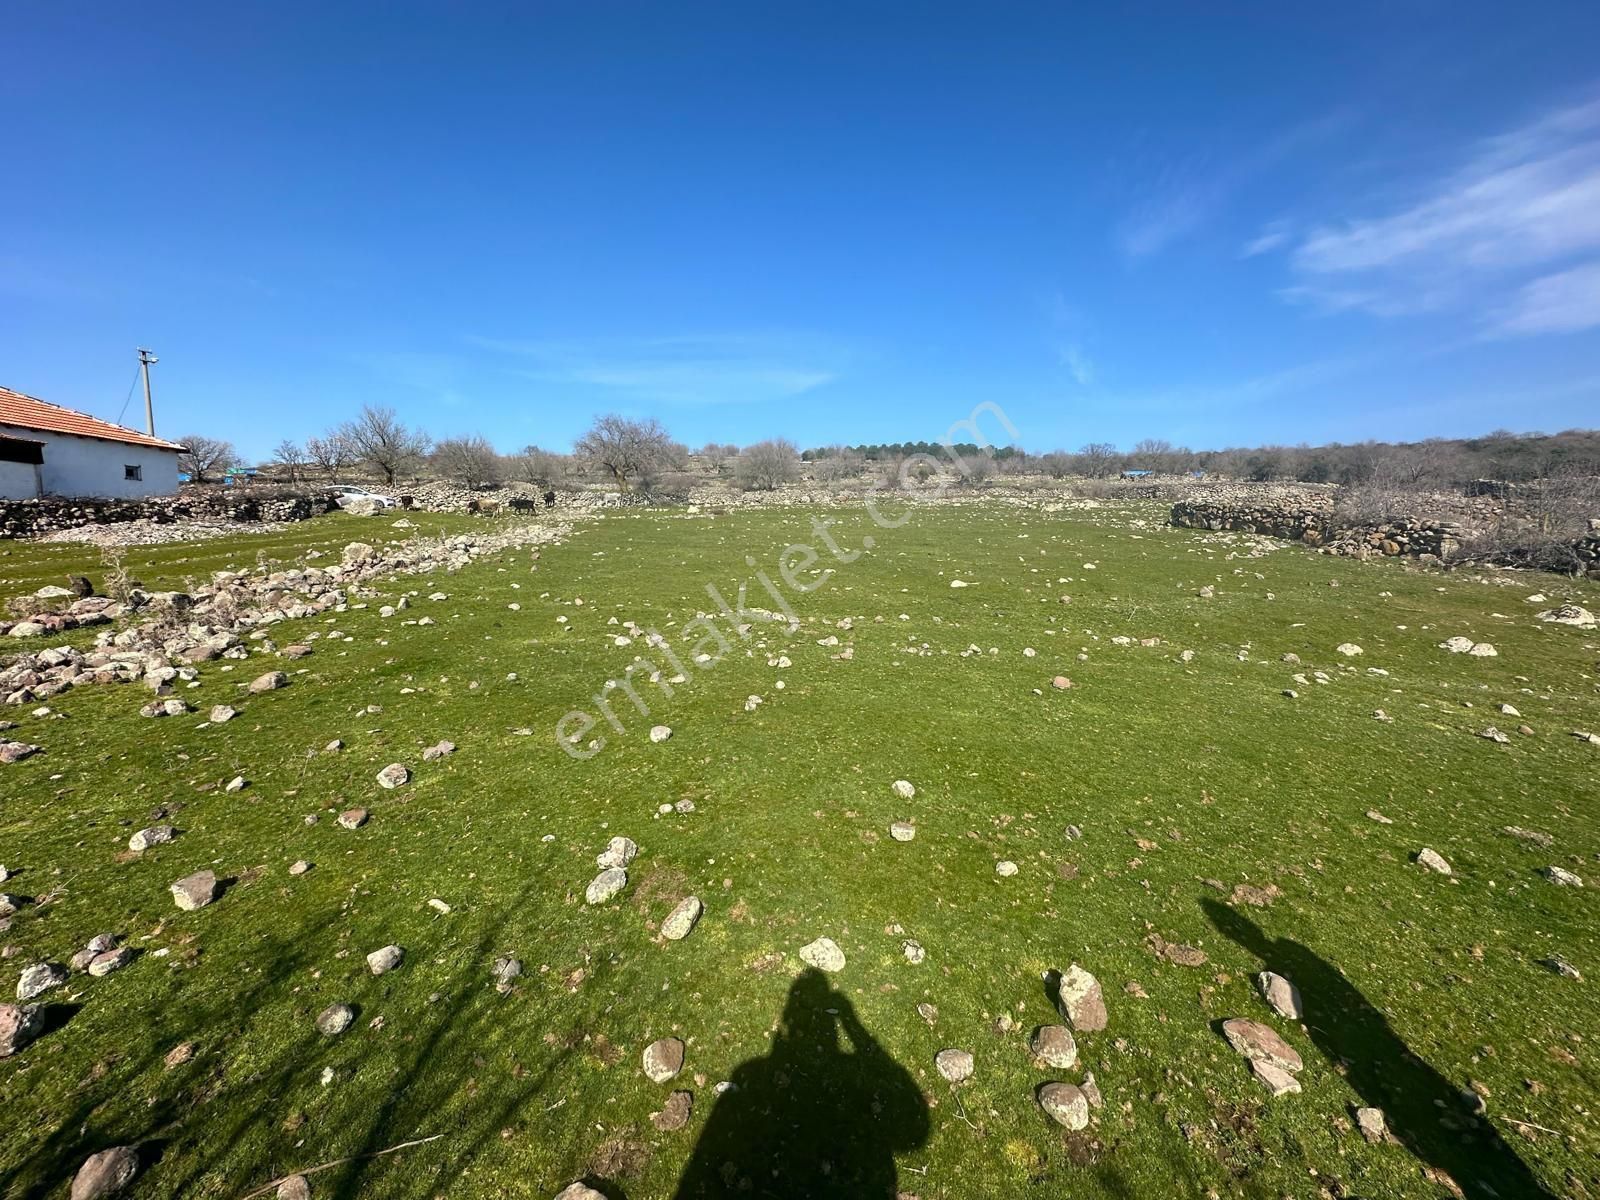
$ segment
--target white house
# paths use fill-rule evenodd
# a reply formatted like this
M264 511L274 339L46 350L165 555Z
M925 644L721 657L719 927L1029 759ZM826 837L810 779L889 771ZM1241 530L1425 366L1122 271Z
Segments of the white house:
M0 499L27 499L46 495L130 499L174 494L178 489L181 445L105 422L86 414L0 387Z

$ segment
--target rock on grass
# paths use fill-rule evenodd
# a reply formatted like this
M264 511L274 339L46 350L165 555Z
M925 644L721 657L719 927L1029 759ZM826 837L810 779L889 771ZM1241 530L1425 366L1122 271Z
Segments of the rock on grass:
M218 893L219 887L217 878L211 870L202 870L174 882L170 889L174 902L179 909L186 911L194 911L213 903Z
M667 1082L680 1072L684 1064L685 1044L675 1036L655 1040L647 1046L642 1055L642 1068L648 1078L657 1083Z
M1062 1025L1047 1025L1035 1030L1030 1042L1030 1050L1034 1058L1041 1066L1052 1069L1065 1070L1074 1067L1078 1060L1078 1049L1070 1029Z
M1416 855L1416 862L1425 869L1435 873L1448 876L1454 874L1451 865L1440 855L1430 848L1424 848Z
M846 964L845 955L836 943L830 938L824 936L816 939L799 950L799 957L809 965L830 973L842 970Z
M958 1083L970 1078L974 1070L974 1059L972 1053L963 1049L949 1048L939 1051L935 1056L935 1066L941 1076L949 1082Z
M1096 978L1074 962L1060 979L1058 1007L1063 1017L1079 1032L1091 1032L1104 1030L1109 1022L1101 986Z
M10 1057L23 1049L42 1032L44 1022L42 1006L31 1005L0 1004L0 1058Z
M621 867L613 867L602 871L592 880L586 889L585 896L586 903L590 905L598 905L606 903L626 887L628 881L626 872Z
M366 961L370 972L375 976L384 974L399 967L403 961L406 954L402 946L391 944L367 954Z
M1056 1122L1068 1129L1076 1131L1086 1128L1089 1122L1089 1106L1087 1098L1080 1088L1069 1083L1049 1082L1038 1089L1037 1098L1040 1107Z
M697 897L689 896L682 900L672 911L663 922L660 930L663 937L673 941L681 940L689 935L702 915L703 905Z
M118 1194L130 1184L138 1173L140 1164L137 1151L131 1147L121 1146L101 1151L89 1157L82 1165L73 1180L70 1191L70 1200L96 1200Z

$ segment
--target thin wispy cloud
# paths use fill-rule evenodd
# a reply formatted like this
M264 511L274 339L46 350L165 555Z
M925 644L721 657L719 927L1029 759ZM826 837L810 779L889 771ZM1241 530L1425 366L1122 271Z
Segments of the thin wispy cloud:
M1218 217L1239 192L1288 159L1347 128L1358 114L1351 108L1339 108L1316 118L1295 124L1248 147L1218 165L1203 155L1162 165L1116 229L1116 243L1125 256L1134 260L1150 257L1191 236ZM1280 238L1256 253L1283 244Z
M1265 227L1261 233L1242 247L1239 257L1248 258L1262 255L1285 246L1291 239L1292 235L1284 222L1274 222Z
M1594 261L1568 270L1544 276L1525 285L1494 323L1493 332L1507 336L1552 333L1569 333L1600 326L1600 261Z
M1298 282L1280 293L1287 299L1331 311L1358 309L1388 317L1457 309L1473 310L1489 331L1505 335L1568 332L1600 325L1595 283L1600 272L1600 168L1600 98L1552 111L1473 147L1460 168L1419 188L1411 201L1393 212L1321 225L1296 244L1288 257Z
M1082 313L1069 302L1061 291L1057 290L1050 295L1045 306L1057 362L1064 367L1078 386L1085 387L1092 385L1097 377L1096 367L1085 347L1084 341L1088 323Z
M612 391L622 399L683 405L708 405L770 402L806 394L837 379L839 351L817 339L801 336L735 334L670 336L634 339L556 340L510 340L471 336L467 340L477 348L518 360L524 364L508 368L527 378Z

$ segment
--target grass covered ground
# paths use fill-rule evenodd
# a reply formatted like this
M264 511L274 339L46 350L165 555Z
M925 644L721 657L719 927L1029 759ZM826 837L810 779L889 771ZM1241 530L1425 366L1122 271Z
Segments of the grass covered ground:
M383 620L377 606L273 630L277 644L337 629L306 660L206 664L188 717L141 720L142 688L79 688L49 704L63 719L5 711L44 752L0 771L0 860L16 874L5 890L48 899L13 919L0 984L109 930L144 952L122 972L49 993L56 1029L0 1067L0 1195L60 1195L83 1157L110 1144L145 1143L139 1196L240 1196L293 1170L351 1158L311 1177L317 1196L549 1197L578 1177L633 1200L679 1194L993 1196L1448 1196L1574 1196L1600 1193L1596 892L1547 883L1542 867L1600 876L1600 749L1570 734L1600 728L1600 635L1536 621L1532 592L1600 608L1600 589L1517 574L1504 585L1280 548L1250 557L1256 539L1162 528L1154 508L1055 513L970 504L917 511L897 530L840 510L828 535L859 559L836 563L801 510L712 516L631 512L582 525L563 546L507 554L448 576L392 579L385 598L414 590L413 607ZM779 582L802 628L761 623L716 664L690 664L685 625L763 570L774 582L782 549L811 542L836 573L807 596ZM584 762L562 751L551 731L650 646L615 644L627 620L661 632L691 669L670 700L638 680L650 716L612 697L624 729ZM1075 961L1102 981L1110 1027L1079 1036L1080 1066L1053 1072L1030 1064L1027 1035L1057 1018L1044 976ZM227 565L381 529L341 516L284 534L159 549L135 570L150 587ZM1216 1030L1234 1015L1270 1023L1304 1056L1303 1094L1272 1099ZM1105 1098L1088 1130L1069 1134L1043 1116L1033 1090L1089 1069ZM1 593L94 566L94 551L15 545L0 560ZM639 843L625 892L605 906L583 903L597 855L615 834ZM1304 1025L1274 1017L1252 984L1264 965L1293 978L1305 996ZM204 866L235 881L210 908L179 913L167 886ZM685 1069L666 1085L640 1072L643 1047L667 1035L687 1042ZM686 941L663 942L655 927L686 894L707 910ZM806 973L796 951L821 935L835 940L848 960L836 974ZM1351 1126L1354 1106L1382 1106L1400 1143L1369 1145ZM662 1133L649 1120L675 1088L695 1094L687 1127ZM163 810L182 835L134 856L125 842ZM967 1084L941 1080L933 1055L954 1046L976 1057ZM354 1027L329 1039L312 1022L335 1001L357 1007ZM401 968L374 978L364 955L391 942L407 949ZM242 683L281 665L292 686L247 698ZM1493 659L1438 650L1454 634L1496 645ZM412 768L410 785L384 792L374 775L395 760ZM503 996L490 971L504 954L526 969ZM1448 879L1410 861L1426 845L1454 864ZM1476 1126L1458 1092L1476 1084L1487 1118ZM1204 952L1197 967L1158 954L1170 942ZM240 717L202 729L206 708L226 701ZM1586 976L1567 980L1540 964L1557 953ZM372 819L352 832L333 817L359 804ZM1508 825L1550 835L1549 848L1501 832ZM426 764L421 750L443 738L458 750ZM1512 734L1504 746L1475 735L1491 723Z

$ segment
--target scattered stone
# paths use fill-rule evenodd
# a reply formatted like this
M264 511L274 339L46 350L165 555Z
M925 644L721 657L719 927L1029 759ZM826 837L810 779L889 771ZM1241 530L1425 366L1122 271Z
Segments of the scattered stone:
M1478 732L1477 736L1501 744L1506 744L1511 740L1509 736L1492 725Z
M670 1093L661 1111L651 1116L651 1121L655 1128L664 1132L675 1131L684 1127L688 1122L692 1113L693 1097L691 1091L677 1090Z
M424 762L432 762L451 754L455 752L456 748L455 744L447 740L443 740L425 749L422 756Z
M293 862L288 869L289 875L297 877L302 876L312 869L312 864L304 859Z
M662 936L668 940L675 941L681 940L689 935L702 915L703 905L697 897L691 896L682 899L662 923L660 930Z
M649 738L652 743L663 743L671 737L673 732L669 726L663 725L656 725L651 728L649 732Z
M940 1075L949 1082L958 1083L970 1078L974 1069L974 1059L970 1052L959 1049L943 1049L935 1055L935 1065Z
M18 1001L25 1004L46 992L67 983L69 976L67 969L59 963L42 962L30 965L23 970L18 981L16 992Z
M376 778L379 785L385 789L393 789L404 785L410 781L410 770L403 764L396 762L388 765L379 772Z
M846 965L845 955L834 941L827 937L820 937L800 949L799 957L809 965L829 973L841 971Z
M1002 877L1009 877L1014 876L1018 873L1018 868L1016 863L1009 860L1002 860L996 864L995 869L996 873Z
M191 1042L183 1042L173 1047L164 1057L164 1067L169 1070L175 1069L192 1061L196 1053L196 1045Z
M590 905L598 905L606 903L625 888L628 881L626 872L621 867L611 867L600 872L587 887L585 895L586 903Z
M44 1023L42 1006L28 1005L0 1004L0 1058L10 1057L21 1051L42 1032Z
M1356 1125L1365 1140L1370 1144L1380 1144L1387 1140L1387 1128L1385 1114L1381 1109L1374 1107L1359 1107L1355 1113Z
M1370 809L1364 814L1370 819L1378 823L1386 825L1391 825L1395 822L1376 809Z
M513 981L523 974L523 963L513 956L503 956L496 959L491 970L497 991L504 995L513 988Z
M1047 1068L1064 1070L1074 1067L1078 1060L1078 1049L1071 1031L1064 1025L1047 1025L1035 1030L1030 1043L1031 1053L1040 1065Z
M1555 864L1544 869L1543 874L1551 882L1559 886L1582 888L1584 884L1580 876Z
M194 911L213 903L218 893L218 881L212 870L202 870L172 883L170 890L177 907L185 911Z
M1363 654L1364 650L1358 645L1348 642L1339 644L1336 648L1336 652L1346 657L1355 657Z
M1037 1091L1037 1100L1042 1109L1059 1124L1070 1130L1078 1131L1086 1128L1089 1122L1089 1106L1087 1098L1077 1086L1068 1083L1052 1082L1044 1085Z
M1301 1056L1271 1027L1259 1022L1243 1018L1233 1018L1223 1022L1222 1029L1225 1037L1234 1049L1253 1063L1266 1063L1288 1072L1298 1072L1304 1068Z
M342 827L348 830L354 830L363 826L369 820L369 811L358 807L342 812L337 819L337 823Z
M1265 1001L1279 1016L1292 1020L1303 1020L1304 1014L1301 996L1294 984L1284 977L1271 971L1263 971L1257 977L1257 983Z
M1430 848L1424 848L1416 855L1416 861L1419 865L1432 872L1448 876L1453 874L1451 865L1440 855Z
M38 753L38 747L26 742L12 742L0 741L0 763L17 763Z
M685 1044L677 1037L666 1037L650 1043L643 1052L642 1064L645 1075L654 1083L664 1083L675 1077L683 1068L685 1053Z
M119 970L132 962L137 953L132 947L114 947L95 953L87 964L86 971L91 977L100 978Z
M1452 653L1468 653L1474 645L1472 639L1460 636L1454 636L1438 644L1440 648Z
M242 776L234 776L225 787L224 791L231 794L240 792L248 785L248 781Z
M341 1003L336 1003L323 1010L316 1019L315 1024L318 1031L327 1036L336 1036L348 1030L355 1020L355 1012L351 1006Z
M208 720L213 724L222 724L231 720L237 715L237 711L229 705L219 704L213 706L208 713Z
M1274 1097L1300 1093L1302 1089L1300 1083L1289 1071L1269 1061L1252 1059L1249 1064L1252 1072L1258 1080L1267 1086Z
M555 1196L554 1200L606 1200L604 1194L580 1182L571 1183Z
M282 689L288 685L289 679L286 673L282 671L271 671L257 677L249 683L247 691L252 694L260 694L274 690Z
M1578 968L1559 955L1554 955L1541 961L1544 966L1554 973L1576 981L1582 981L1582 975Z
M312 1191L309 1179L304 1174L296 1174L284 1178L279 1184L275 1193L277 1200L311 1200Z
M1554 839L1550 834L1517 826L1504 826L1501 830L1505 835L1537 845L1543 848L1549 848L1553 843Z
M1468 655L1476 657L1497 657L1497 648L1490 643L1475 643L1468 651Z
M1054 690L1067 690L1073 687L1073 683L1067 676L1059 675L1052 678L1051 685Z
M915 826L911 822L898 821L891 824L889 831L892 838L899 842L909 842L914 839L916 832Z
M631 864L637 855L639 849L632 839L619 836L610 839L606 848L596 859L596 863L601 869L624 868Z
M76 1173L71 1186L69 1200L97 1200L115 1195L125 1189L138 1173L140 1165L137 1151L133 1147L120 1146L98 1152L87 1159Z
M1077 1032L1091 1032L1104 1030L1108 1023L1108 1016L1100 983L1095 977L1074 962L1060 979L1058 1007L1062 1015Z
M926 954L924 947L917 941L909 939L903 942L902 949L905 959L914 966L920 964L925 960Z
M403 947L391 943L368 954L366 960L370 972L375 976L382 975L399 967L406 956Z
M1537 618L1542 621L1570 625L1581 628L1595 628L1597 619L1589 611L1578 605L1569 603L1538 613Z
M907 780L901 779L893 782L891 789L896 796L903 799L911 799L915 797L916 790L913 784Z
M163 824L150 827L137 832L129 839L128 846L131 851L142 853L152 847L171 842L178 832L173 826Z

